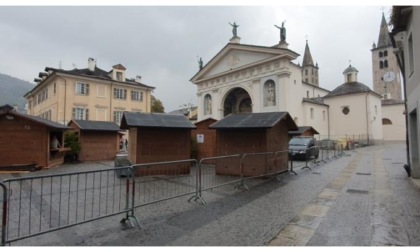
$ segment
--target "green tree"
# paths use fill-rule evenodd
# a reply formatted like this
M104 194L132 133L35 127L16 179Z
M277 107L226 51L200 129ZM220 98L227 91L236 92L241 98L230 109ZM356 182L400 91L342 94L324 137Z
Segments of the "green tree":
M154 113L164 113L164 107L162 103L159 99L156 99L152 94L151 99L151 112Z
M81 145L76 134L72 132L68 131L65 134L65 147L71 148L69 154L66 155L65 159L71 162L74 162L78 160L78 155L81 150Z

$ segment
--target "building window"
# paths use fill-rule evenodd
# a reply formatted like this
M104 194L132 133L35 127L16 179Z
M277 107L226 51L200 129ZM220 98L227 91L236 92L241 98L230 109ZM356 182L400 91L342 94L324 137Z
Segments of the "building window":
M114 122L119 125L120 125L123 115L123 111L114 111L113 114L114 118Z
M414 57L413 42L412 35L411 33L408 39L408 51L409 65L410 77L414 72Z
M392 125L392 121L391 120L387 118L383 118L382 120L382 124L385 125Z
M379 57L383 57L383 55L382 51L379 51Z
M343 106L342 113L346 115L349 114L350 110L348 106L345 106L344 108Z
M127 91L126 89L118 88L114 88L114 99L119 99L126 100L127 95Z
M88 120L88 113L90 111L86 108L74 107L73 110L72 118L78 120Z
M383 63L384 68L388 68L388 61L386 60L384 60L384 65Z
M380 61L379 64L380 69L383 69L384 66L382 61Z
M387 55L387 51L386 49L383 53L383 56L386 57L387 57L388 53Z
M97 97L106 98L106 89L105 85L97 85Z
M143 101L143 92L139 91L131 91L131 100L136 101Z
M352 78L351 80L351 74L347 74L347 82L351 82Z
M310 108L310 117L313 121L314 117L314 109L312 108Z
M123 81L123 77L122 72L116 72L116 77L117 81Z
M83 83L76 83L76 94L83 95L89 95L89 84Z
M305 75L308 75L308 69L305 69Z

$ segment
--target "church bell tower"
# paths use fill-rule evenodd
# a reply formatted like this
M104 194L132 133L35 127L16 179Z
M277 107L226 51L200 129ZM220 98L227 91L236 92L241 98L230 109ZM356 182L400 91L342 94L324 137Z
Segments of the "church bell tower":
M371 51L372 53L372 65L373 87L374 91L382 96L384 100L392 99L397 100L402 100L401 91L401 82L400 73L395 55L393 53L393 49L391 41L389 35L388 25L385 18L384 13L382 13L382 18L380 27L379 36L377 44L373 43Z

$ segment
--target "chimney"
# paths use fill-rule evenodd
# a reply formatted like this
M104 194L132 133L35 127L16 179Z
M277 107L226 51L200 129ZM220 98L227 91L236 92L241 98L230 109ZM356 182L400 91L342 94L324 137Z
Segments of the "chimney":
M96 63L94 59L92 58L88 58L88 70L92 72L93 72L95 71Z
M135 81L139 83L141 83L141 78L143 78L139 75L136 75Z

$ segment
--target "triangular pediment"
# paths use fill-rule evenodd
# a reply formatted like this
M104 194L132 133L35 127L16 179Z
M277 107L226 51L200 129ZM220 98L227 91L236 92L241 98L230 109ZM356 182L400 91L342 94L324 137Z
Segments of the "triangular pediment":
M263 63L282 58L287 58L290 60L297 58L298 54L290 50L281 48L235 44L229 43L198 72L191 80L194 84L206 79L222 75L226 73L231 72L249 67L258 65Z

